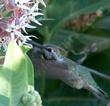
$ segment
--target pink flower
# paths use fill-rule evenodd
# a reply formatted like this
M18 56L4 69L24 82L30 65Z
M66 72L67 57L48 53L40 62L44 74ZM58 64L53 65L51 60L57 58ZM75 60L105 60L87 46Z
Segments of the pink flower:
M0 14L0 37L3 41L2 42L3 47L5 47L5 50L10 40L19 39L19 43L20 45L23 44L27 44L26 42L27 40L31 40L30 37L36 37L32 35L28 35L27 31L26 32L26 28L31 28L29 29L36 28L36 26L31 25L31 21L32 22L36 23L36 25L40 25L40 26L42 25L37 19L38 16L42 16L44 14L38 11L41 9L38 8L40 3L41 4L44 5L46 8L46 6L43 0L1 0L2 4L1 6L0 4L0 8L5 8L2 10L6 11L6 12L8 15L10 11L10 15L8 16L6 20L4 19L6 18L2 15L2 11ZM23 30L27 35L23 35L22 32Z

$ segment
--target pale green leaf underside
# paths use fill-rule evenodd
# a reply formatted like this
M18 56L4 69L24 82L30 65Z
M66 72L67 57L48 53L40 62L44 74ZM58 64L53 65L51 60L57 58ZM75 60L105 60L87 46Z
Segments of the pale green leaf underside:
M3 105L0 105L1 106L23 106L21 101L21 97L26 93L27 93L28 87L29 84L33 85L33 80L31 81L30 81L32 77L34 80L33 76L33 73L32 74L31 72L33 72L33 71L32 64L30 64L30 60L29 59L26 55L27 54L23 53L21 48L17 45L15 41L12 42L10 42L8 48L6 55L4 64L3 65L0 70L0 99L1 97L0 102ZM29 69L30 71L29 75L28 74L28 73ZM28 76L31 76L31 78L27 78L29 77Z

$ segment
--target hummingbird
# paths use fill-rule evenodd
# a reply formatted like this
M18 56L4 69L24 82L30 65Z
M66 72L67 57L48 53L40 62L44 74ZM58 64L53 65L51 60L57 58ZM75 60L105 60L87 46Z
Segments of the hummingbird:
M73 88L80 89L85 89L89 91L101 102L102 106L107 106L108 102L108 94L100 88L93 78L91 74L92 73L105 78L110 80L110 76L108 76L104 74L100 73L89 68L83 66L62 55L61 54L61 48L55 45L48 44L42 45L37 45L34 43L30 43L36 46L36 54L38 57L34 60L37 61L37 69L40 70L44 70L47 75L60 80L67 84L68 85Z

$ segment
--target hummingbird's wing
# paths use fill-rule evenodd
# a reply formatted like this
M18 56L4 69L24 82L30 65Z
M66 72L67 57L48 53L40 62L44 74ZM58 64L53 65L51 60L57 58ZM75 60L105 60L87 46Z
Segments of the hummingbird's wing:
M42 59L40 63L41 66L39 67L41 67L45 70L43 71L46 71L47 75L53 77L51 78L59 79L65 81L71 81L69 80L73 81L78 79L80 80L81 78L84 82L88 82L87 83L96 87L97 87L97 85L93 78L88 70L90 70L90 69L80 65L67 58L64 58L64 60L60 62L61 61L51 60L44 60Z
M108 102L107 98L108 96L108 94L99 87L93 78L90 72L92 71L93 72L97 72L91 69L80 65L74 62L69 59L69 60L66 58L64 59L70 62L69 64L73 64L73 68L74 66L76 70L79 74L79 77L80 75L82 79L85 83L83 88L87 89L89 91L95 96L96 96L97 99L101 102L103 106L107 106Z
M107 93L102 90L96 83L92 76L88 70L92 70L90 69L85 67L78 64L67 58L63 58L65 59L61 62L60 60L59 62L55 60L42 60L41 64L44 69L48 75L48 76L52 76L51 77L59 79L66 83L68 85L74 88L80 89L83 88L88 90L94 94L92 95L95 95L104 105L105 106L106 106L107 102L108 102L106 98L108 96Z
M79 64L74 62L71 60L67 58L65 58L65 62L66 61L69 63L67 64L72 64L70 65L67 66L72 68L72 66L73 64L74 70L74 72L75 70L78 74L77 78L78 76L81 77L84 82L88 85L92 86L97 89L101 91L102 93L103 91L103 95L104 93L107 97L107 94L102 90L101 89L97 84L95 80L93 78L90 72L91 72L92 69L85 67ZM68 71L69 71L69 70L68 69Z
M47 76L51 77L52 78L59 79L64 81L68 79L68 80L72 80L75 79L73 80L80 78L85 82L87 82L89 84L95 86L93 87L98 87L92 76L90 72L91 69L92 71L92 69L85 67L79 64L74 62L71 60L67 58L63 58L65 59L61 61L52 60L38 59L37 62L38 61L36 65L38 70L42 71L41 70L47 71L46 72ZM36 62L36 58L35 60Z

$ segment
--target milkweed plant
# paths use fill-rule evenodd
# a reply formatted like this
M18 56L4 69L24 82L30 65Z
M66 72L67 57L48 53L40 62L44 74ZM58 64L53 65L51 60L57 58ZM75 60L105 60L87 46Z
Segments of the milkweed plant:
M0 3L0 106L42 106L42 103L41 98L39 94L34 88L34 71L33 66L30 59L27 54L27 53L32 47L33 46L26 42L32 39L30 38L32 37L36 37L33 35L28 35L28 34L27 30L30 29L36 28L37 26L41 26L42 24L38 21L38 17L42 17L43 15L42 10L40 7L40 5L46 7L46 5L43 0L1 0ZM34 24L34 25L32 24L33 22Z

